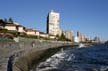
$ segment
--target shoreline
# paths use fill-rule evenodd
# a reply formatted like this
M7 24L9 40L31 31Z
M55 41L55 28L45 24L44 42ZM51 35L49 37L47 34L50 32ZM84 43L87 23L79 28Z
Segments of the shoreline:
M54 47L46 49L40 50L41 51L32 52L25 56L20 58L16 61L15 62L13 66L13 71L15 70L22 71L27 71L34 70L38 64L44 61L48 58L55 54L56 53L62 49L60 48L65 48L63 49L70 47L74 47L72 45L68 45L66 46L67 45L64 46Z

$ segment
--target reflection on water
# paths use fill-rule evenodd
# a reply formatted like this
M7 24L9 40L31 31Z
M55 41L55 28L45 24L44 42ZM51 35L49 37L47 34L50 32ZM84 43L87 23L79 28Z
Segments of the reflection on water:
M108 71L108 46L106 45L96 45L98 46L94 46L86 48L68 48L64 50L63 51L56 54L52 56L44 62L41 62L37 67L35 71Z

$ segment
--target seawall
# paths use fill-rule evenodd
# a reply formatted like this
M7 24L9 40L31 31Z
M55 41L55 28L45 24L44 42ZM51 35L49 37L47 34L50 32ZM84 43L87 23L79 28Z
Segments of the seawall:
M41 50L37 51L32 51L34 52L31 51L25 55L17 59L15 59L11 62L13 62L12 66L12 70L15 71L29 71L34 68L36 68L37 64L38 64L42 61L44 61L51 56L57 52L61 50L61 48L70 47L68 46L57 46L59 47L54 47Z
M1 41L0 44L0 71L17 71L15 70L19 71L24 71L22 70L19 68L24 67L22 68L26 70L23 70L26 71L32 68L33 67L32 65L36 66L34 65L40 61L38 60L42 60L39 58L43 58L40 56L44 54L44 53L49 52L50 47L51 48L55 48L56 47L68 45L72 44L71 42L69 43L57 41L46 40L34 39L23 38L19 38L19 42L9 41L11 40ZM20 62L24 64L22 64L20 66ZM48 55L50 53L46 54ZM44 56L46 56L45 54Z

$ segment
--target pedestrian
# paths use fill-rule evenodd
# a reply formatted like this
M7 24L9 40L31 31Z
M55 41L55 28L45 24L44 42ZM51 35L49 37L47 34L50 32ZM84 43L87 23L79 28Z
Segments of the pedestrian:
M35 47L35 41L32 41L31 45L33 46L31 47Z

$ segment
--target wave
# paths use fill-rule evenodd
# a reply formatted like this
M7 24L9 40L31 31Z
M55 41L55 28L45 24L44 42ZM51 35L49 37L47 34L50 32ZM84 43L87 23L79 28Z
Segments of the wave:
M47 61L42 62L37 66L35 71L104 71L108 70L108 46L106 45L97 45L99 46L95 45L97 46L93 46L86 48L68 48L61 51L55 54L46 60Z

